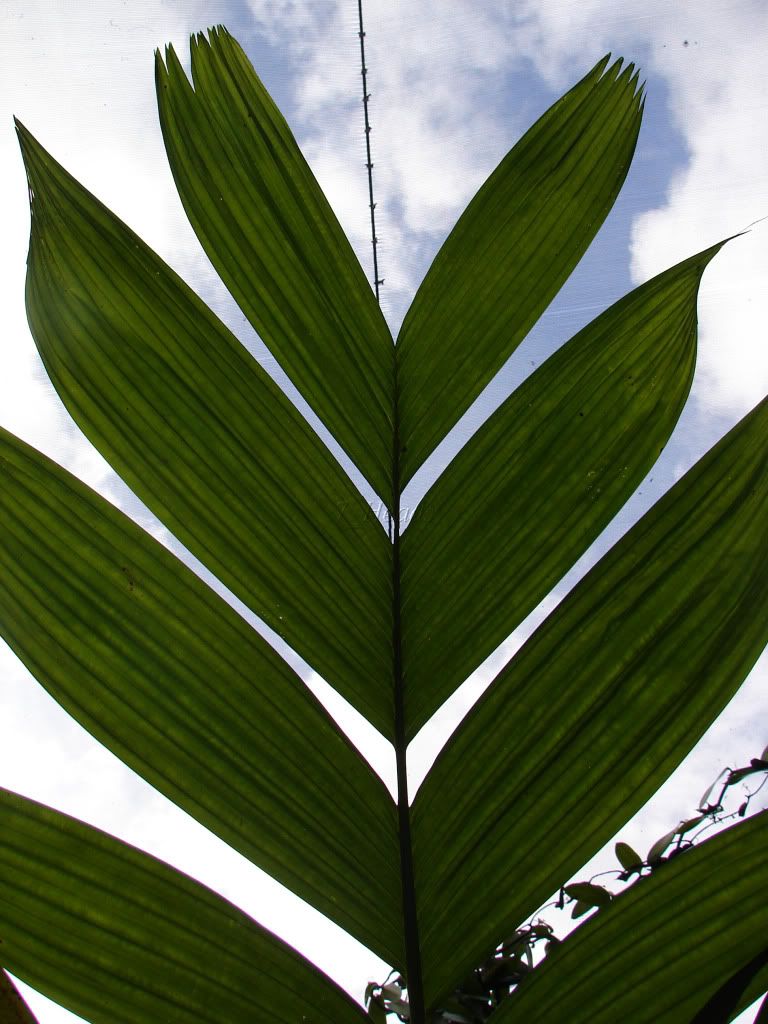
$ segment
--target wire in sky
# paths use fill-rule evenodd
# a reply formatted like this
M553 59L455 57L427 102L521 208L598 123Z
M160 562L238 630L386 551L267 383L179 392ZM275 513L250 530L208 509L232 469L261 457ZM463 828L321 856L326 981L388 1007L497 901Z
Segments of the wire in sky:
M367 68L365 58L365 34L363 22L362 0L358 0L359 30L363 100L366 149L366 167L367 167L373 260L374 287L377 301L380 301L380 286L384 283L384 279L379 277L377 248L378 244L375 221L375 207L373 187L373 164L371 156L369 109L368 104L370 97L367 86Z

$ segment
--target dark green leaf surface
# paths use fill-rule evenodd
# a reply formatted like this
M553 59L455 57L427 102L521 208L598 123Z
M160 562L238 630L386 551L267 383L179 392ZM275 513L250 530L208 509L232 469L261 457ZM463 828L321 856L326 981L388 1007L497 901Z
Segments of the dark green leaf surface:
M737 1011L738 1006L747 988L768 964L768 948L762 948L759 953L737 970L721 984L691 1020L691 1024L728 1024Z
M581 258L612 206L628 170L640 126L642 102L632 64L620 75L621 60L606 71L606 57L523 136L472 200L432 264L404 320L397 344L401 483L403 487L528 333Z
M5 971L0 970L0 1023L5 1024L38 1024L37 1020L9 976ZM2 959L2 941L0 941L0 962Z
M60 704L131 767L214 832L389 960L401 957L395 808L383 785L284 661L219 597L168 551L103 499L29 447L0 430L0 517L4 525L0 553L0 634Z
M768 862L764 854L768 832L768 816L765 812L703 843L638 883L566 939L549 962L545 962L491 1018L494 1024L546 1024L559 1020L571 1024L614 1024L618 1021L651 1021L655 1024L680 1024L691 1020L704 999L765 947L765 892L768 885Z
M236 41L222 27L191 39L193 90L172 48L166 51L166 66L157 55L156 75L159 110L167 153L182 201L200 241L240 307L311 406L385 502L391 500L394 349L392 337L358 261L285 122Z
M768 640L768 626L763 611L768 603L768 450L768 399L747 416L647 513L568 595L498 677L446 745L418 795L413 808L414 848L426 985L431 1003L489 953L498 936L523 920L597 851L658 788L736 691Z
M738 1015L750 1007L768 991L768 967L762 969L748 986L737 1007L730 1018L732 1020L736 1019ZM753 1024L768 1024L768 995L759 1008Z
M407 728L411 738L452 692L533 610L627 501L655 461L674 428L688 394L694 371L696 344L696 297L701 274L720 246L715 246L654 278L616 303L552 356L511 395L461 451L421 503L402 540L403 648Z
M352 1024L368 1019L361 1009L326 976L224 899L167 865L82 823L6 791L0 789L0 929L3 964L17 976L94 1024L253 1024L258 1021Z
M266 373L185 284L145 244L62 169L20 126L19 133L32 191L32 228L27 284L27 310L33 334L53 385L84 432L146 504L207 567L383 732L391 731L391 548L375 516L322 443Z

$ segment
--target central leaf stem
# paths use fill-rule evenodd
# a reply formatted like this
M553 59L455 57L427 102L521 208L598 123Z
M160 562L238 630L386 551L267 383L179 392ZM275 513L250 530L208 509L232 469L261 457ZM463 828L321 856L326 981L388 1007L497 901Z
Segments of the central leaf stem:
M395 747L397 782L397 798L403 918L405 943L406 973L410 1018L410 1024L424 1024L425 1015L411 835L406 752L406 733L402 657L400 534L400 451L397 372L397 359L395 355L394 420L392 519L393 567L393 664L394 686Z

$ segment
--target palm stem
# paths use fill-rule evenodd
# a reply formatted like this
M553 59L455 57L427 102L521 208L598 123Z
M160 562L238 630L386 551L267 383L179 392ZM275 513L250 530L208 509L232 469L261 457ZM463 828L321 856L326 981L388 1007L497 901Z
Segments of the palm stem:
M401 883L407 984L410 1013L410 1024L424 1024L425 1017L411 837L406 750L407 749L402 663L401 595L400 578L400 454L397 367L397 359L395 354L394 367L393 490L392 495L393 591L393 664L394 686L395 748L397 784L398 828L401 869Z

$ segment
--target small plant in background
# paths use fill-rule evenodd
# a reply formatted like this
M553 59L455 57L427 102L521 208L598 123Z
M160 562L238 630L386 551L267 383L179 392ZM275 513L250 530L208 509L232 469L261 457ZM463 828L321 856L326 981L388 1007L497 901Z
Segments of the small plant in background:
M708 831L728 821L745 817L752 799L760 792L768 778L768 747L759 758L751 758L749 765L734 769L725 768L707 789L699 802L696 815L683 821L653 843L644 859L628 844L620 841L615 844L615 855L623 870L612 872L601 872L599 876L613 876L618 882L626 882L647 876L662 864L695 846ZM592 881L575 883L563 887L558 905L562 910L566 896L573 903L572 918L577 918L592 909L607 905L615 895ZM763 779L753 790L744 792L737 808L727 810L724 804L728 790L757 775L762 775ZM720 788L714 801L709 800L720 784Z
M745 817L752 799L761 791L768 779L768 747L760 757L751 759L749 765L734 769L725 768L707 789L699 802L697 815L684 821L653 843L644 859L627 843L620 841L615 844L615 856L622 870L605 871L586 882L574 882L562 888L557 899L541 907L531 922L517 929L511 938L499 944L490 957L454 992L453 996L433 1018L433 1024L482 1024L534 969L543 957L558 946L564 937L557 937L554 926L541 917L551 908L562 910L571 904L573 920L609 904L617 894L595 882L595 878L608 876L621 883L634 883L700 842L707 831L728 821ZM390 976L381 986L371 983L366 988L365 1001L371 1015L393 1013L401 1020L408 1021L408 1007L403 978ZM724 804L728 790L755 776L763 777L753 790L745 790L737 807L729 810ZM717 791L714 801L709 799Z
M402 490L530 330L577 264L615 201L634 151L644 101L634 67L602 60L525 134L479 191L436 256L394 343L363 272L284 121L237 44L222 28L192 39L192 84L171 48L155 64L161 128L182 203L209 257L255 330L387 508L390 536L312 429L259 365L176 274L18 126L32 196L27 315L46 370L76 422L133 490L195 556L393 743L397 766L396 801L279 654L171 553L82 483L5 431L0 434L0 627L7 642L57 701L147 781L394 966L385 983L368 985L365 1011L307 960L210 890L128 845L13 793L0 793L0 965L92 1022L350 1022L397 1016L410 1022L680 1022L715 1006L722 1020L768 987L763 967L766 814L755 815L677 857L713 813L709 803L643 861L624 844L616 849L628 890L616 896L594 882L571 883L561 897L601 909L560 942L538 910L652 796L731 698L768 641L767 403L752 411L648 512L571 591L497 677L445 746L413 801L406 780L406 746L431 715L557 584L633 493L667 442L689 393L695 363L697 290L717 244L637 288L577 334L519 387L462 449L404 526ZM31 1019L1 972L5 1003Z

